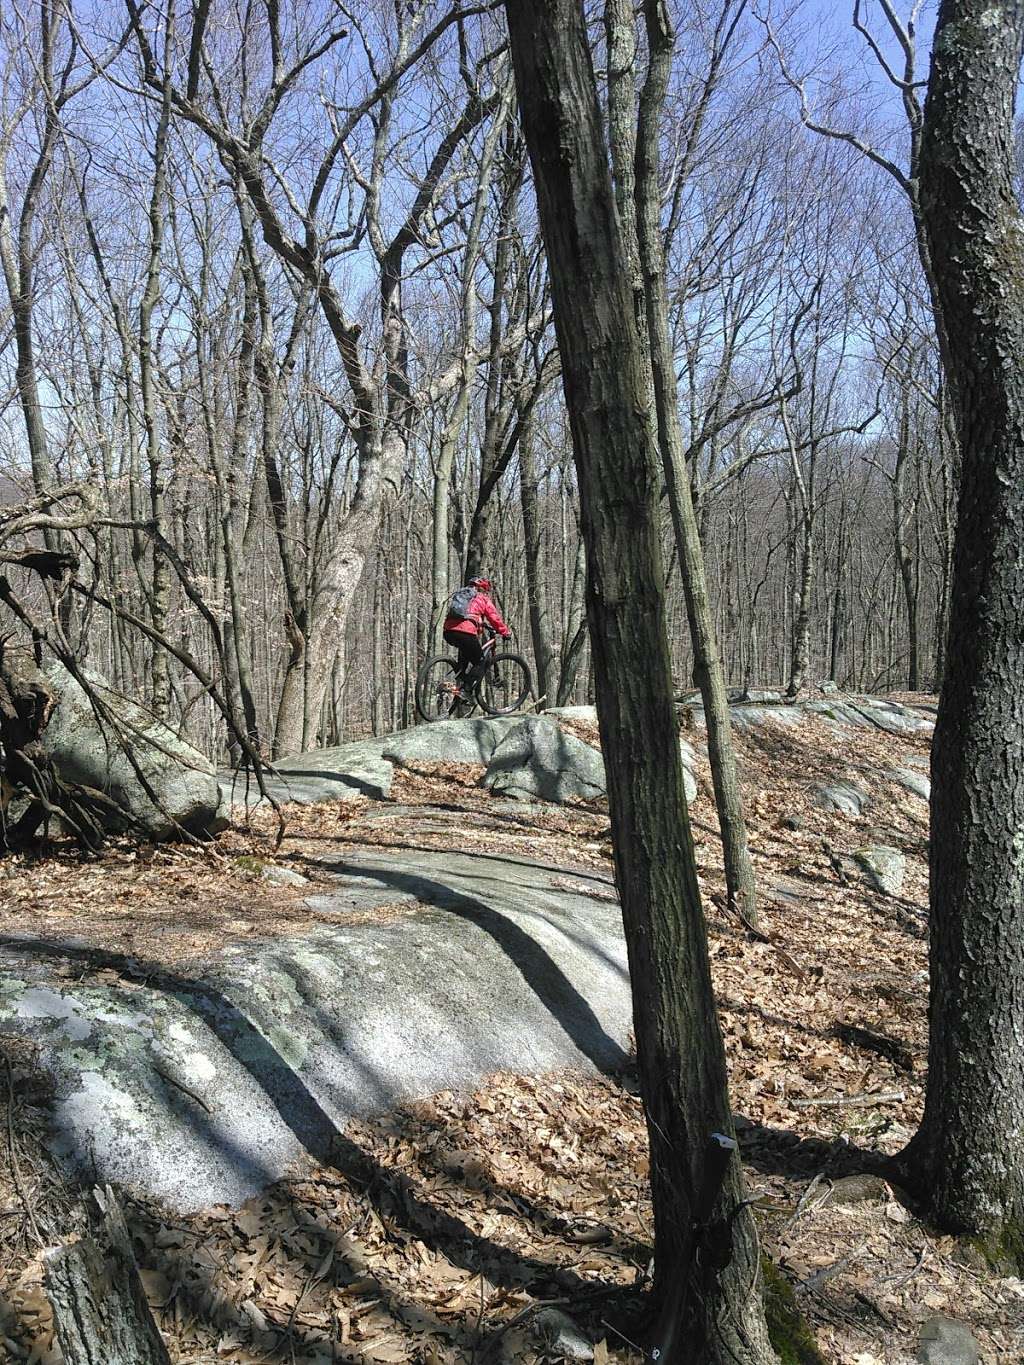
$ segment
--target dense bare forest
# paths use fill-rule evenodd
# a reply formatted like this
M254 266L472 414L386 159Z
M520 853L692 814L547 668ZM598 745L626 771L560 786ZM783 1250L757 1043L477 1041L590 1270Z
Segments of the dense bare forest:
M269 755L410 723L413 679L451 589L485 566L549 704L592 696L578 504L546 279L501 17L488 6L310 4L198 8L195 18L138 4L92 10L14 2L0 17L4 72L0 129L0 248L6 289L0 345L2 497L10 505L73 484L88 488L87 505L63 498L79 528L60 534L82 559L60 617L74 654L218 756L233 742L226 711ZM912 37L877 13L859 38L874 73L858 84L814 50L814 12L776 22L743 0L683 6L660 135L666 283L686 454L728 684L737 689L780 683L795 691L826 678L868 690L933 687L942 673L956 464L904 166L914 149L914 90L905 101L890 61L913 62ZM692 662L667 502L664 507L673 663L680 688L689 688ZM15 567L9 578L16 605L39 590ZM594 10L595 58L608 65L601 14Z
M0 1355L38 1365L385 1362L431 1365L662 1361L662 1365L975 1365L1020 1359L1024 1260L1024 411L1020 94L1024 0L854 0L842 11L808 0L6 0L0 22L0 1108Z

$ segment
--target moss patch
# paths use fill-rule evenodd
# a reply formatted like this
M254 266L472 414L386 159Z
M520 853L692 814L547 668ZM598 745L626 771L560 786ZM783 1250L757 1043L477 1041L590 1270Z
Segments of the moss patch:
M1024 1276L1024 1222L1010 1221L994 1232L964 1239L965 1247L977 1255L988 1269L1000 1276Z
M768 1257L762 1257L765 1311L770 1339L782 1365L827 1365L800 1310L792 1287L784 1275Z

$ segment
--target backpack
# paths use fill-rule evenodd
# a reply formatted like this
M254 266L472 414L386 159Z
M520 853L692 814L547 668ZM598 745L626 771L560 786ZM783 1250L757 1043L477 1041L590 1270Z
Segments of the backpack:
M452 597L449 608L449 615L455 617L466 620L476 620L470 610L471 603L477 595L477 588L470 586L464 586L457 590Z

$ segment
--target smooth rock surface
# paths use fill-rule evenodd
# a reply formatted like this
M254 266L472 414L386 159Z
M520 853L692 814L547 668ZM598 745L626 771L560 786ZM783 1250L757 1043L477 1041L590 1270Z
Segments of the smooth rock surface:
M467 1088L498 1069L537 1074L567 1066L595 1074L624 1064L633 1019L621 915L608 878L575 869L560 870L523 859L387 849L321 865L337 882L333 892L308 899L333 917L297 937L237 942L186 975L118 953L27 939L0 947L0 1030L30 1038L40 1047L40 1063L55 1078L55 1149L94 1180L116 1182L188 1210L223 1202L236 1205L285 1174L308 1154L325 1161L350 1120L444 1088ZM381 904L390 909L375 923L364 912ZM71 965L77 980L53 971Z
M495 793L516 798L537 798L553 802L596 799L606 796L606 779L603 758L599 751L565 731L550 719L529 717L524 719L507 733L491 755L483 782Z
M901 891L905 873L906 860L901 851L886 845L874 845L854 851L853 861L875 889L889 895L898 895Z
M928 773L909 766L902 766L885 770L884 776L902 787L907 791L925 801L929 801L931 793L931 782Z
M184 830L195 835L215 829L222 795L211 763L148 711L112 689L101 676L85 670L84 675L103 703L98 709L80 683L57 661L42 670L59 699L41 739L42 747L65 780L99 789L128 810L149 839L169 840ZM104 821L110 829L125 829L129 823L112 813ZM157 802L147 793L146 785L152 790Z
M470 717L464 719L441 721L400 732L384 740L382 756L400 766L413 767L418 762L445 762L471 764L487 764L497 746L509 731L526 722L536 723L538 718L516 715L501 717Z
M352 742L279 760L265 770L264 779L268 793L277 801L303 804L342 799L363 795L376 800L389 798L394 769L392 763L381 757L386 740L379 738ZM255 807L261 804L263 799L252 773L244 770L221 773L221 785L225 800L232 805Z
M979 1365L980 1351L978 1344L970 1330L961 1322L941 1316L932 1316L921 1326L918 1360L924 1365Z
M853 781L840 780L835 782L818 784L814 787L812 797L814 804L820 808L837 811L843 814L855 816L862 814L869 803L869 794L867 789L862 785Z

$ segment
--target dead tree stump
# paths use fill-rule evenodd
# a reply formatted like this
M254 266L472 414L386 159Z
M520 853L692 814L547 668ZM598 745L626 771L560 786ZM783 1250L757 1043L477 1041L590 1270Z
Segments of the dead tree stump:
M90 1231L78 1241L49 1254L46 1264L46 1288L53 1310L56 1335L67 1365L170 1365L170 1357L149 1307L132 1249L127 1226L111 1188L93 1191L100 1211L90 1219Z

